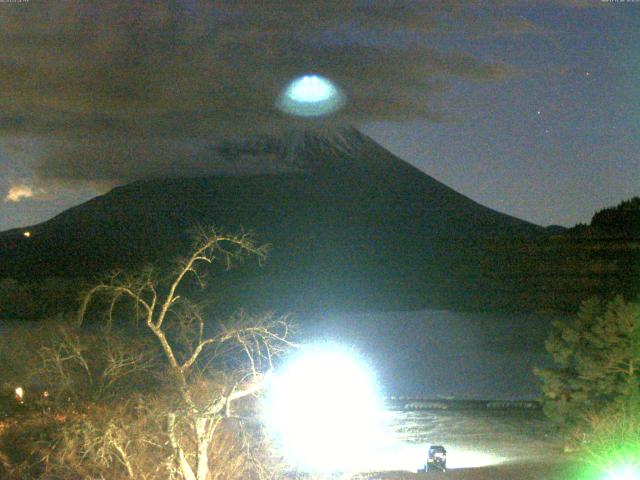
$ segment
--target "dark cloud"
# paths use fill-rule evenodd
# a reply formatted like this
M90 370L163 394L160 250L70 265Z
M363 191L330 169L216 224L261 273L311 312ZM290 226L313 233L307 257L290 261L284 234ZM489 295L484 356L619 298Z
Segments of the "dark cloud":
M510 31L515 34L528 33L534 28L524 21L474 16L456 1L342 0L338 1L254 0L156 2L112 0L108 1L0 3L0 131L10 134L30 134L48 139L37 168L42 177L84 180L124 181L151 175L197 173L214 169L211 144L229 136L281 131L302 122L280 113L273 105L282 88L295 76L309 71L325 75L339 84L349 99L344 109L329 122L355 123L373 120L424 118L440 121L442 113L432 111L432 97L447 86L450 77L460 77L483 81L503 78L509 70L505 65L487 63L462 51L451 52L443 38L452 33Z

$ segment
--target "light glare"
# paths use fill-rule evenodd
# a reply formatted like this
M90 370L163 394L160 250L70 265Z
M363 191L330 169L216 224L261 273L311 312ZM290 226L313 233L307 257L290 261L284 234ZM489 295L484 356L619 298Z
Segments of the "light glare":
M336 85L330 80L322 76L310 74L299 77L291 81L280 96L276 104L279 109L286 113L297 116L308 117L317 117L327 115L335 112L341 108L345 102L345 98Z
M616 468L612 471L608 473L604 480L636 480L640 479L640 465L623 465Z
M498 465L504 463L505 459L501 457L489 453L471 450L459 449L455 447L447 450L447 469L476 468Z
M333 345L324 345L305 348L288 363L282 371L274 376L265 407L266 419L286 457L292 465L314 472L350 471L363 465L369 460L371 449L382 433L382 412L378 399L378 393L368 367L351 352Z
M315 75L309 75L293 81L288 90L288 95L294 100L300 102L317 102L326 101L336 94L336 88L328 81Z

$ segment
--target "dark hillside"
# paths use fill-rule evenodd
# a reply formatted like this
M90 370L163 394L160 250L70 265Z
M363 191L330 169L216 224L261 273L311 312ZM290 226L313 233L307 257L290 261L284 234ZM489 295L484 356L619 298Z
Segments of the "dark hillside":
M582 224L566 230L559 230L546 237L531 239L498 240L487 244L487 261L483 270L487 282L503 286L504 298L521 305L531 305L525 309L575 311L581 301L591 296L612 297L619 293L630 299L638 298L640 291L640 198L636 197L595 213L589 226Z

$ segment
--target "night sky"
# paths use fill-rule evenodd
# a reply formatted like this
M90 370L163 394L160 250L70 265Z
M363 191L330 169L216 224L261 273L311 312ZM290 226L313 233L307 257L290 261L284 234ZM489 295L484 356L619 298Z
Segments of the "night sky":
M484 205L542 225L587 223L594 211L640 193L640 2L564 1L437 2L389 0L247 1L200 2L196 0L147 4L137 1L0 3L0 230L36 223L119 184L150 176L211 173L216 170L210 147L224 138L338 124L354 124L388 149L435 178ZM288 117L275 107L277 96L293 77L311 72L332 78L347 96L343 109L331 117L313 120Z

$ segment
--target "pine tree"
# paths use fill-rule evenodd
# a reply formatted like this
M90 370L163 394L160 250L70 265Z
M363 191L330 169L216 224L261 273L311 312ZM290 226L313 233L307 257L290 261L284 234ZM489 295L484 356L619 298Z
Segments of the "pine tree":
M567 322L557 322L545 345L555 364L554 368L535 371L543 382L544 410L550 418L567 427L577 426L589 415L599 413L617 403L626 402L632 398L639 398L640 362L640 305L626 302L621 296L607 303L595 298L583 302L576 318Z

